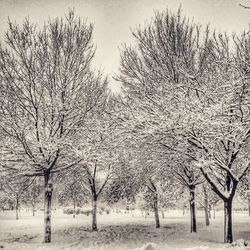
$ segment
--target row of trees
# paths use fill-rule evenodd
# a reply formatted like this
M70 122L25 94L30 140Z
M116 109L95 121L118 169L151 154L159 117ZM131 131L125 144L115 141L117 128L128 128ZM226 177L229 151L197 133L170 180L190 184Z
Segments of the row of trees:
M16 179L15 176L10 177L8 179L2 180L2 185L0 192L0 197L1 205L0 209L3 211L8 210L14 210L15 208L16 214L16 219L19 219L19 211L21 207L21 203L27 207L31 208L33 216L35 216L35 212L40 202L39 202L41 194L42 188L41 184L34 179L29 180L28 178L20 178Z
M225 221L225 242L233 242L232 225L232 203L239 185L243 198L248 189L249 169L248 143L250 134L249 119L249 107L250 37L249 33L231 36L219 33L195 24L182 15L180 8L177 12L166 11L155 15L151 22L142 27L138 27L133 33L136 43L135 47L125 45L121 52L121 63L119 72L115 78L124 88L119 96L112 95L108 88L108 80L99 72L94 70L91 64L95 51L92 41L93 26L76 17L71 10L64 18L51 20L40 30L27 19L21 26L11 21L0 49L0 102L1 172L3 180L25 178L29 185L35 177L44 177L44 242L51 242L51 206L53 190L52 176L60 179L60 190L66 189L68 193L62 200L67 200L68 195L75 201L74 205L83 203L87 196L91 197L93 208L93 218L92 229L97 230L96 210L98 200L105 190L107 198L110 202L118 202L122 197L134 202L136 196L143 191L155 213L156 227L160 227L158 207L171 205L180 198L184 189L189 190L191 222L191 232L196 232L196 216L195 199L197 187L202 185L207 225L209 224L209 205L215 205L220 200L224 203ZM6 188L8 182L2 181L2 190ZM75 190L82 190L81 195L75 196Z
M232 36L212 31L208 27L204 28L199 26L182 16L181 9L177 13L165 12L156 14L155 18L147 25L138 28L133 34L136 40L137 45L133 47L125 46L121 54L121 60L120 73L117 78L124 86L125 103L132 112L130 119L137 122L133 129L145 138L144 143L150 143L152 149L165 151L165 171L172 169L190 189L190 200L194 201L194 187L205 180L224 203L225 211L225 231L224 242L233 242L232 227L232 202L239 184L249 169L248 144L249 136L249 34L245 33ZM189 208L195 213L193 201ZM195 225L195 218L191 222Z

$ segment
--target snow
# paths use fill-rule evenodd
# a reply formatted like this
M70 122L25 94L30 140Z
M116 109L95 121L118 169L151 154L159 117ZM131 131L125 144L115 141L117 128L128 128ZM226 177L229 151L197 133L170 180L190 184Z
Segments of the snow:
M43 244L43 212L38 212L34 218L30 212L21 211L19 220L15 220L15 212L0 212L0 249L19 250L31 250L35 249L42 250L77 249L75 250L85 249L89 250L93 249L104 250L178 250L182 249L191 250L250 249L247 247L234 247L222 243L223 239L223 214L218 211L216 220L211 219L211 225L206 227L204 221L203 212L198 212L198 234L190 234L189 230L189 214L182 215L181 211L171 211L165 212L165 219L161 219L161 229L155 229L153 214L146 218L142 217L140 211L134 211L133 214L117 213L112 212L109 214L98 215L98 224L99 228L98 232L91 232L91 216L79 215L74 219L69 215L65 215L59 210L52 213L52 243ZM241 239L250 241L250 218L247 214L234 213L234 240Z

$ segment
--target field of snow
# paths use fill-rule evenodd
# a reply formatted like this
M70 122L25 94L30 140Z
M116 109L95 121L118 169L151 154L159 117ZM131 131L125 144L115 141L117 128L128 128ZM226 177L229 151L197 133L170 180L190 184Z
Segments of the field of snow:
M134 211L133 216L129 214L114 213L98 215L99 232L91 232L91 216L81 215L77 215L74 220L71 215L64 215L61 211L53 212L52 217L52 244L43 244L43 212L37 213L35 217L32 217L31 212L22 211L19 220L15 220L15 212L0 212L0 248L14 250L31 250L35 249L42 250L77 249L122 250L136 250L142 249L149 250L178 250L182 249L189 250L199 250L232 249L241 249L222 244L223 236L223 217L221 212L218 212L215 220L211 219L211 224L208 228L204 224L204 220L203 213L199 212L197 217L198 221L198 234L189 234L189 214L182 215L180 211L165 212L165 218L161 220L161 229L155 229L153 213L145 219L139 211ZM246 214L234 213L234 239L236 240L241 238L250 241L250 217Z

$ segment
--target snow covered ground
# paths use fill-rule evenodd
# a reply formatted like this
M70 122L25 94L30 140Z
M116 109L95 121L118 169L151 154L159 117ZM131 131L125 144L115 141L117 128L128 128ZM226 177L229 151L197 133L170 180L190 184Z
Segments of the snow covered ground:
M198 234L189 234L189 213L183 216L181 212L172 211L165 213L165 218L161 220L161 229L156 229L154 223L154 218L152 214L145 219L139 211L135 211L133 216L129 214L114 213L98 215L99 232L90 232L91 220L91 216L79 215L74 219L69 215L62 214L62 211L53 212L52 225L52 244L43 244L43 212L37 213L35 217L32 217L30 212L21 211L20 220L15 220L15 212L0 212L0 249L23 250L29 250L34 249L43 250L74 249L79 249L119 250L124 249L139 250L143 249L150 250L178 250L182 249L189 250L210 250L229 249L241 249L239 248L232 248L231 246L222 244L223 236L223 218L222 213L218 212L215 220L211 219L211 224L208 228L204 224L204 220L203 213L198 212ZM242 238L246 240L250 241L250 217L246 214L234 214L234 240Z

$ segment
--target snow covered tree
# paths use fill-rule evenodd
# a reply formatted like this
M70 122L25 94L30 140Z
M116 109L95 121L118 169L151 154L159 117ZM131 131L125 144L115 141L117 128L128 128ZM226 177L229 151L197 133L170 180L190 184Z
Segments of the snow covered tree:
M152 209L155 216L155 222L156 228L160 228L159 208L165 208L177 200L179 196L177 191L179 187L174 186L175 182L172 176L167 173L168 166L165 162L166 160L166 156L160 154L163 153L156 148L153 141L151 141L151 137L145 136L145 137L138 135L130 135L129 138L123 140L123 152L119 158L121 159L119 166L116 170L116 177L111 184L110 196L109 199L114 202L116 202L120 199L125 199L128 201L135 201L140 195L141 199L141 203L148 209ZM144 196L145 202L142 201ZM128 127L125 128L129 131Z
M198 187L196 198L197 196L197 202L199 206L199 207L204 209L205 219L205 225L208 226L210 225L210 219L212 218L211 214L212 210L212 207L214 204L213 198L217 197L217 200L220 199L211 189L208 183L204 182L200 187L199 189Z
M246 151L249 135L248 93L249 89L249 34L245 33L231 41L227 35L212 33L209 28L203 29L182 16L180 9L176 14L168 11L156 14L155 18L147 25L138 28L133 34L137 42L137 46L133 47L125 46L121 54L121 62L119 79L123 85L127 104L133 107L132 112L138 127L155 137L159 132L158 142L165 146L167 151L184 151L186 155L197 162L196 166L200 168L203 175L213 190L223 201L225 205L225 242L232 242L233 238L232 231L232 203L236 188L249 167L249 160Z
M42 195L43 188L41 179L37 177L37 178L33 180L27 191L28 193L27 197L28 203L30 203L32 207L32 215L35 216L36 207L38 204L40 200L41 195Z
M193 123L192 129L187 133L189 137L187 140L197 151L196 159L199 161L199 166L205 178L210 185L213 191L223 200L225 209L225 223L224 242L229 243L233 241L232 224L232 203L239 183L246 173L249 167L249 158L246 154L249 141L249 129L248 94L249 85L243 73L242 75L243 65L243 61L239 59L239 49L235 48L238 54L234 54L230 46L229 37L221 34L218 35L214 34L211 40L214 48L210 55L209 61L211 61L207 67L207 74L203 74L203 87L209 95L197 98L195 106L197 110L191 115Z
M206 185L202 185L203 192L204 198L204 204L205 218L206 226L209 226L210 222L209 220L211 217L211 207L209 203L208 194L209 190L207 186Z
M250 179L249 172L247 175L243 177L242 181L239 185L239 187L238 192L241 198L246 205L247 203L248 209L248 213L250 217Z
M200 30L198 26L192 23L184 17L182 17L180 8L177 13L172 13L168 11L156 14L152 21L144 27L139 27L133 34L137 42L137 46L133 47L125 46L121 54L121 59L120 74L117 79L123 83L125 99L125 103L131 111L131 120L135 121L130 123L132 133L137 133L139 138L147 138L146 142L151 144L151 150L159 152L165 163L165 172L170 170L168 162L171 158L171 154L176 154L175 149L178 144L180 152L185 151L187 146L182 144L179 146L178 140L182 139L183 133L186 129L185 103L185 99L190 86L186 86L187 81L186 78L197 68L202 70L206 63L206 49L208 46L208 32L205 32L204 41L200 42ZM192 231L196 231L195 227L196 223L193 223ZM191 180L188 185L193 188L191 184L196 180ZM192 209L194 206L194 202L192 202Z
M195 199L196 195L196 189L198 185L204 182L204 181L198 168L198 171L193 160L188 159L181 162L176 161L178 162L177 163L172 169L173 174L178 181L185 187L188 188L189 192L189 203L190 209L191 233L196 232L197 232L196 213L196 203Z
M92 203L92 230L97 232L97 205L98 201L103 194L109 183L114 176L117 163L119 147L118 142L120 139L119 131L117 128L117 124L114 120L111 115L114 103L111 97L102 107L102 112L100 112L96 115L96 119L89 122L88 128L84 130L80 138L79 138L81 142L78 145L78 151L82 158L82 163L78 164L81 172L82 180L82 184L88 192Z
M138 182L138 172L134 171L137 168L133 165L128 163L128 161L124 159L122 159L118 162L118 166L115 171L115 175L111 182L105 195L106 195L106 199L110 205L116 203L121 200L125 200L128 202L133 201L140 190L140 186Z
M29 186L31 185L33 180L30 180L29 178L18 175L12 175L7 177L3 183L2 190L10 202L16 205L14 205L16 213L16 220L20 219L19 218L19 211L21 207L21 203L25 201L26 201L28 194L27 196L28 191L27 191Z
M56 180L58 188L58 193L57 197L60 205L68 205L73 206L73 218L75 218L76 214L76 208L79 207L84 206L82 205L88 201L87 196L88 194L84 184L82 183L83 181L82 173L80 169L76 167L73 168L66 172L60 173Z
M51 204L53 189L51 178L51 174L70 168L81 161L75 146L78 142L79 135L84 129L87 120L93 119L97 110L101 109L106 99L107 84L100 73L96 73L91 70L91 63L95 52L92 42L93 25L88 24L75 16L72 10L65 17L60 19L50 20L40 29L26 18L21 26L9 21L9 28L5 35L5 39L0 48L0 65L1 104L0 110L1 120L1 131L7 139L1 154L3 169L18 171L27 176L44 176L44 191L45 195L44 204L45 211L44 242L51 242Z
M106 169L104 169L102 165L98 165L99 161L95 161L97 162L91 164L90 162L87 167L85 167L86 174L85 176L87 184L86 185L88 188L91 197L92 203L92 231L96 231L98 230L97 225L97 206L98 200L100 197L102 193L104 188L105 188L107 183L110 179L112 175L111 165L108 165ZM97 176L98 171L100 175L104 175L104 177Z

